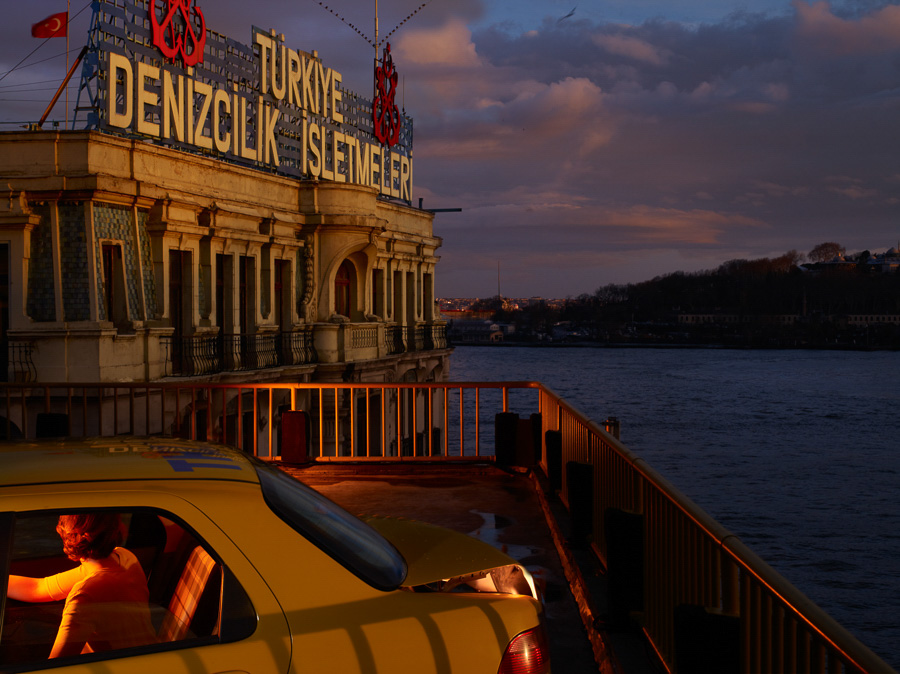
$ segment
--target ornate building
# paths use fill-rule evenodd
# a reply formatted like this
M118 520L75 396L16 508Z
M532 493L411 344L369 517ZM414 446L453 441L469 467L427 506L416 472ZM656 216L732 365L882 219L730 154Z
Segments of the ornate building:
M434 312L434 274L440 240L432 235L432 213L380 198L376 188L352 184L287 178L188 153L95 132L30 132L0 134L0 294L0 317L9 360L5 372L9 380L61 381L148 381L176 375L226 380L238 373L242 381L427 381L441 378L447 367L445 325Z
M248 46L207 29L198 1L181 3L168 13L149 1L97 0L85 49L76 115L83 115L82 130L45 132L38 128L0 134L0 379L47 382L153 381L175 376L221 381L431 381L445 376L448 359L445 326L434 308L434 276L440 239L432 234L433 213L412 206L412 121L393 104L396 73L386 44L373 102L343 88L341 74L326 66L316 53L288 48L283 35L254 29Z

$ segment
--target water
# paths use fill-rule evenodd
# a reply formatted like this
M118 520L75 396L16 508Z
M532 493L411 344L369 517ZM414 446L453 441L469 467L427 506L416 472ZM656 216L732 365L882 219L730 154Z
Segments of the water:
M900 671L900 501L900 448L897 425L900 404L900 353L878 352L759 351L652 349L458 347L452 357L449 381L541 381L597 422L614 415L621 421L621 440L891 665Z

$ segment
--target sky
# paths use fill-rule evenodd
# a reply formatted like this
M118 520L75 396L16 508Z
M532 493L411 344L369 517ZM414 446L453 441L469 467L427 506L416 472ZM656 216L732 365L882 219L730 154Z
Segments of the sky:
M609 284L634 283L674 272L712 269L729 260L778 256L792 249L805 254L820 242L837 241L851 251L882 252L900 242L900 4L875 0L603 0L381 0L378 5L380 38L388 37L402 86L397 98L414 121L414 202L435 209L462 208L436 214L433 229L443 240L436 277L437 297L575 297ZM340 71L347 89L371 92L374 48L355 31L373 39L375 2L352 0L191 0L202 8L208 28L249 44L253 25L283 33L289 47L318 52L326 65ZM29 26L66 7L65 0L32 0L0 26L0 131L39 119L66 69L64 39L31 39ZM90 12L87 0L71 0L70 50L76 53L85 42ZM59 103L49 119L65 120L65 104Z

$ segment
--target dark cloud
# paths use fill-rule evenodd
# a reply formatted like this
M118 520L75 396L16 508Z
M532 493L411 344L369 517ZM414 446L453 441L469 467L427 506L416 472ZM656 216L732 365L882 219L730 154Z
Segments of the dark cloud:
M431 198L469 207L445 233L443 274L449 275L447 294L477 294L475 286L453 293L457 266L482 258L485 247L508 260L509 275L521 263L522 294L578 294L611 281L635 280L634 270L647 271L647 260L686 263L656 272L713 267L724 259L779 254L793 247L804 252L823 239L839 239L849 248L881 249L896 244L897 171L893 169L900 145L894 126L900 104L896 82L900 81L900 7L874 4L869 13L837 14L824 2L808 4L800 0L789 14L735 14L717 24L691 26L659 20L629 25L545 21L539 30L518 34L495 26L470 34L477 60L469 72L469 97L459 90L440 98L441 76L428 82L429 106L445 105L441 115L423 119L417 177L431 188ZM679 251L679 256L648 254L660 250ZM569 254L570 264L555 264Z
M789 249L807 251L822 240L838 240L850 250L882 250L898 243L897 207L900 202L900 133L900 4L880 0L814 1L757 0L758 12L738 11L710 20L715 2L686 2L672 21L671 2L610 0L606 15L587 5L560 23L573 4L554 0L533 10L534 2L431 2L390 38L403 85L399 96L416 123L415 194L430 208L462 207L464 212L438 215L434 226L444 241L437 285L439 295L482 295L495 293L497 261L502 261L505 295L578 295L610 282L635 281L672 271L712 268L727 259L779 255ZM364 93L370 89L373 50L347 23L373 36L371 7L335 0L344 23L312 0L262 1L249 13L244 2L204 2L209 28L249 43L251 23L283 32L291 45L308 51L316 48L329 65L342 72L347 87ZM35 46L26 28L1 25L0 73ZM420 5L421 0L380 0L379 11L382 37ZM34 118L40 102L17 102L0 88L2 120ZM58 79L59 64L47 62L7 78L0 85ZM53 12L58 3L38 0L28 5L27 26ZM630 22L623 18L627 6L639 7L650 19ZM52 92L30 93L31 98L47 100ZM46 54L59 53L62 45L51 44ZM700 19L687 24L683 17L692 13Z

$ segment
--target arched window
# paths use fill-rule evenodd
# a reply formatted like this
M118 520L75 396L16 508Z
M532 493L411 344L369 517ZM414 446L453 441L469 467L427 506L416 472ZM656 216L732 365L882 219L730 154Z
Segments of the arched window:
M335 313L344 316L350 317L350 297L351 263L345 259L340 266L335 277Z

